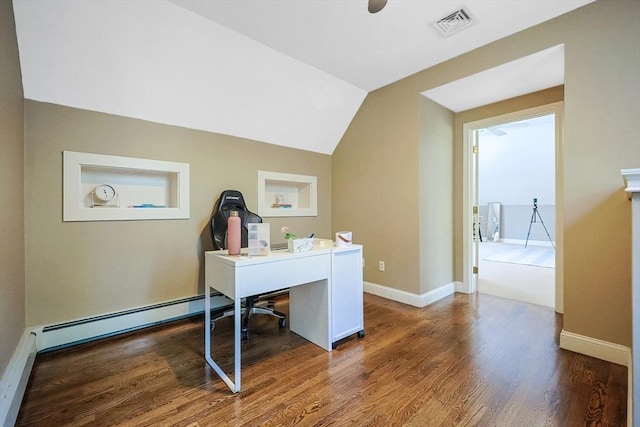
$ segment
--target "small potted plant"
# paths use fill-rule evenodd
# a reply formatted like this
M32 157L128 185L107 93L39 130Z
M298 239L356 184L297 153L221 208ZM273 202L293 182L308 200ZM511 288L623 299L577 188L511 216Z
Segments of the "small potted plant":
M287 226L283 226L281 229L282 234L287 241L288 251L293 253L309 251L313 249L313 238L297 238L295 233L291 232Z

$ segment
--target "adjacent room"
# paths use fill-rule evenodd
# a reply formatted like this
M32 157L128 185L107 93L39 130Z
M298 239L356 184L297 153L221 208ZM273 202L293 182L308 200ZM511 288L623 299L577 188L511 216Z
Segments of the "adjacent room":
M479 258L478 292L490 294L551 307L555 307L555 194L555 172L556 130L554 113L531 118L506 122L478 130L478 202L480 217L478 242Z
M481 1L328 0L152 1L0 0L0 339L0 425L375 425L529 425L538 426L633 425L640 417L638 327L640 309L632 305L640 286L638 244L640 189L640 3L635 0Z

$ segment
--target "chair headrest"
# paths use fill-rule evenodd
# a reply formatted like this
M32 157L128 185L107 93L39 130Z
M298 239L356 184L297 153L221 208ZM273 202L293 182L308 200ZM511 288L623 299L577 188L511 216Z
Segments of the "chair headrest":
M238 211L241 221L241 247L247 247L248 243L248 230L247 223L262 223L261 217L249 210L245 203L242 193L236 190L224 190L215 204L213 213L210 222L210 226L214 249L226 249L227 229L227 220L233 210Z
M236 190L226 190L221 193L219 200L218 209L226 211L229 210L248 210L242 194L242 193Z

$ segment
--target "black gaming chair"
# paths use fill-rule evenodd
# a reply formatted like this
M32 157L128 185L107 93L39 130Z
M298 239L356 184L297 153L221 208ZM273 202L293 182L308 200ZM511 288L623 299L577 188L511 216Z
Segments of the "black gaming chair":
M248 245L248 234L247 223L262 223L262 218L256 214L249 211L245 203L243 196L239 191L233 190L224 190L215 204L210 223L214 250L227 249L227 222L231 211L236 210L241 220L241 247L246 248ZM256 305L259 296L246 297L241 313L243 316L242 327L242 339L248 339L248 326L249 318L254 314L267 314L278 318L280 327L286 326L286 315L275 310L271 301L267 302L266 306L262 305ZM225 317L229 317L234 315L233 310L229 310L212 319L212 329L215 325L215 321Z

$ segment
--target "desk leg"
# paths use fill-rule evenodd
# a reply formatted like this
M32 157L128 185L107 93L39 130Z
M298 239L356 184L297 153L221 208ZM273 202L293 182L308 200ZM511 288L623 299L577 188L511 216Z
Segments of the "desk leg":
M205 358L210 365L212 363L211 356L211 307L210 296L211 292L210 290L210 286L205 283L205 305L204 303L205 311L204 331L205 347Z
M241 358L240 351L240 342L241 302L240 298L236 298L234 302L234 312L235 316L234 321L234 374L236 381L235 385L231 380L211 357L211 304L210 299L211 289L209 285L205 283L205 320L204 324L205 346L205 359L207 362L234 393L240 392L240 362Z
M235 388L233 391L237 393L240 391L241 381L241 325L242 321L241 308L241 298L235 298L234 305L234 368Z

